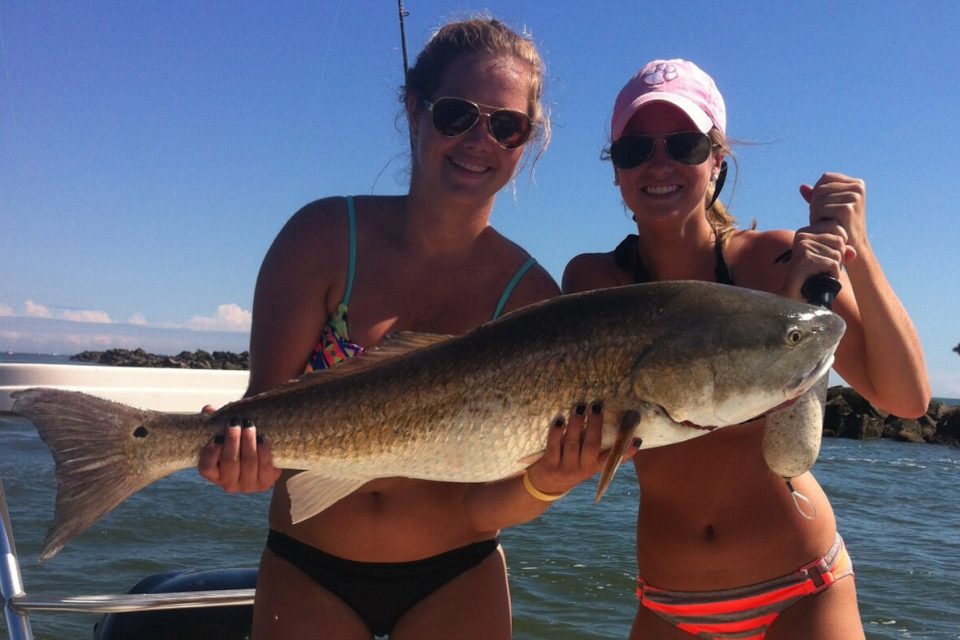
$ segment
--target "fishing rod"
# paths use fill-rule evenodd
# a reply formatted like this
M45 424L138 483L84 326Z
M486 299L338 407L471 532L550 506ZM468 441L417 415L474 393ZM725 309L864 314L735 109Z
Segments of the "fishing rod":
M404 75L403 76L403 86L406 87L408 70L408 59L406 39L405 28L405 17L409 15L409 12L405 11L403 4L403 0L397 0L401 43L403 66ZM412 135L410 136L410 144L411 154L414 150L414 145Z
M403 0L398 0L398 10L403 64L404 74L404 82L406 82L406 76L408 72L408 59L405 30L405 17L409 15L409 12L405 11L403 5Z

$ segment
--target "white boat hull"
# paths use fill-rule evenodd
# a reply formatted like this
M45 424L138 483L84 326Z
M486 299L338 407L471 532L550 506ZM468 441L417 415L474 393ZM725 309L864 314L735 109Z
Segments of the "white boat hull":
M206 404L218 407L242 397L248 383L249 371L128 367L62 364L0 363L0 412L11 412L13 403L12 392L33 387L45 387L83 392L144 409L173 412L197 412Z

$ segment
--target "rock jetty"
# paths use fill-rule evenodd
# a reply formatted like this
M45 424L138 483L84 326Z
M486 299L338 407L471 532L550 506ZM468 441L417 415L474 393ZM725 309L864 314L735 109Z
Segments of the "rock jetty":
M151 354L139 348L134 350L112 349L105 351L87 351L71 356L70 360L105 365L136 367L241 370L249 370L249 353L245 351L239 354L230 352L216 351L211 353L201 350L192 352L184 351L175 356Z
M854 390L848 387L836 386L828 390L824 416L824 435L860 439L892 438L900 441L960 445L960 407L935 400L931 401L925 414L917 419L901 418L875 408Z

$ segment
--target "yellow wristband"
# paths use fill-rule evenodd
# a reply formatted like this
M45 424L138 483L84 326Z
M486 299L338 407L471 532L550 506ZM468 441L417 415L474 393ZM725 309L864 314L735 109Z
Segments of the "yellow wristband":
M523 485L528 494L539 501L548 502L552 502L564 497L569 491L558 494L549 494L539 491L532 483L526 470L523 474Z

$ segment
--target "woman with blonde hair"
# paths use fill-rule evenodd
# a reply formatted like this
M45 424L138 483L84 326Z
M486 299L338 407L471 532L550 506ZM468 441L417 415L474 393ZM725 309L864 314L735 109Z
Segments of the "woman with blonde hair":
M261 267L254 300L249 394L259 393L307 371L338 366L400 330L459 335L507 311L557 295L557 283L521 248L488 224L496 195L512 179L525 150L538 139L545 146L549 128L541 104L543 65L533 43L494 19L482 18L447 24L434 35L407 74L402 96L411 138L412 170L408 194L397 196L336 197L314 201L295 214L275 239ZM346 640L389 634L395 640L433 638L507 639L511 634L511 613L504 555L498 543L498 530L536 517L557 497L600 469L598 411L579 404L567 420L550 427L546 455L522 477L478 486L397 478L374 480L314 517L291 525L286 481L293 472L273 469L267 441L258 447L255 424L228 428L222 443L207 446L198 467L203 476L230 491L261 491L275 485L270 510L270 531L258 574L253 629L254 639L319 637Z

